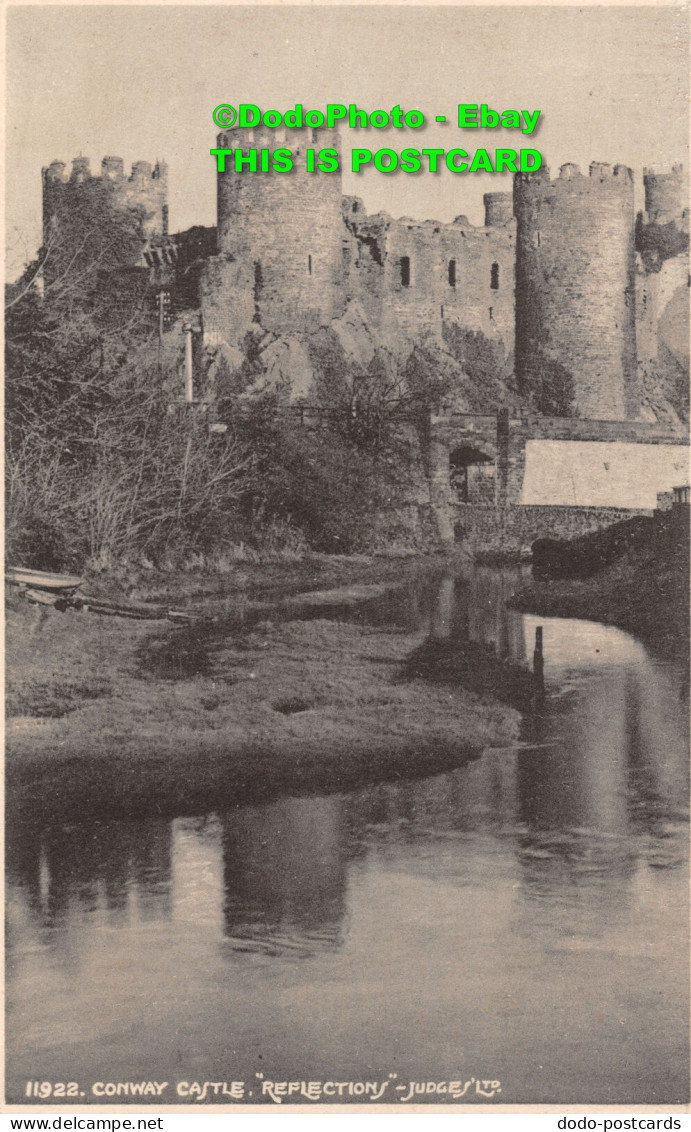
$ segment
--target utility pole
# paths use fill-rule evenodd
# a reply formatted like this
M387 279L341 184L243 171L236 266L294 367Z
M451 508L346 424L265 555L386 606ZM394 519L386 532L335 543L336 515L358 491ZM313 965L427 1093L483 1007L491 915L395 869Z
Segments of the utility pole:
M191 404L194 400L193 365L193 342L192 338L193 328L186 324L184 328L185 336L185 401Z
M159 374L162 370L162 353L163 335L169 313L170 303L170 296L167 291L161 289L158 294L158 366Z
M158 366L159 374L161 373L162 365L162 343L164 316L163 309L164 311L163 302L164 294L163 290L160 290L158 296L158 352Z

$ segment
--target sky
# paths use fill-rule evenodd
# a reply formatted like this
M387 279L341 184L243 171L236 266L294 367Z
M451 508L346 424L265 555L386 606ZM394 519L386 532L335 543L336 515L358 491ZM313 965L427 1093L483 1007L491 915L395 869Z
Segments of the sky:
M177 6L159 5L11 5L7 18L6 219L10 278L40 245L41 167L58 158L68 163L79 153L89 156L95 173L104 154L123 156L127 170L133 161L164 159L169 163L170 231L215 222L215 161L209 154L217 133L211 113L219 103L253 102L265 109L322 108L328 103L353 103L370 112L395 106L448 117L450 124L417 131L346 131L343 146L388 147L537 148L555 175L561 163L576 162L585 171L592 160L629 164L640 175L645 165L662 172L688 159L688 15L678 6L597 7L367 6ZM483 192L511 190L511 174L490 175L351 173L344 159L343 191L362 197L369 211L449 221L461 213L481 225ZM459 132L455 125L458 103L486 103L495 110L540 109L540 126L530 139L513 131Z

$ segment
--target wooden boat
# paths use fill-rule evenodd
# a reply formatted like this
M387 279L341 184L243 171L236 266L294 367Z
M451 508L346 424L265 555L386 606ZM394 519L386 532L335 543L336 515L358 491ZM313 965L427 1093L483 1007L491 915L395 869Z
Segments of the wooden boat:
M86 610L100 614L138 619L158 620L167 618L177 622L191 623L201 619L198 614L153 605L126 603L84 594L73 596L75 590L82 585L83 580L80 576L58 574L26 568L8 567L6 574L7 582L18 586L22 595L34 604L51 605L63 610L69 607Z
M84 580L78 576L52 573L28 568L9 567L6 572L6 580L12 584L39 590L45 590L55 592L67 592L77 589Z

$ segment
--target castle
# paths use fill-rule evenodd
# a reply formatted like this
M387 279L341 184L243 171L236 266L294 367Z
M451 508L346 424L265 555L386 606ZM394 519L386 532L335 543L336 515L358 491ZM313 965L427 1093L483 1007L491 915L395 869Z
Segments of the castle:
M625 166L593 162L585 176L574 164L563 165L554 181L547 169L515 175L513 191L484 194L485 224L476 228L462 215L450 223L367 214L360 198L342 195L340 173L308 173L300 158L308 144L338 148L337 133L323 129L290 133L296 168L289 174L219 172L216 229L195 228L173 236L168 233L167 166L138 161L127 178L120 158L104 157L100 176L91 176L88 158L75 158L70 175L58 160L43 170L44 245L54 225L69 221L76 240L85 200L98 197L112 214L138 210L140 241L125 252L121 266L146 277L149 286L172 294L174 309L198 312L195 326L207 350L222 349L233 359L248 331L261 341L294 340L323 328L364 322L371 339L400 357L421 339L443 344L443 326L454 323L503 345L508 356L513 352L519 390L529 392L538 365L556 363L572 382L575 415L592 420L646 420L640 375L665 352L684 364L683 330L688 280L688 210L684 208L685 182L680 165L664 175L644 170L645 211L635 217L633 172ZM219 134L219 148L276 148L286 144L283 131L261 127ZM296 381L296 396L309 389L309 374Z
M409 500L412 527L421 531L430 515L438 538L515 551L546 535L569 537L656 507L659 496L688 481L688 216L682 167L660 174L644 169L645 209L635 215L634 175L627 166L593 162L586 174L566 163L553 181L547 168L514 176L513 192L485 193L485 224L478 228L461 215L451 223L368 214L360 198L342 195L340 173L309 173L301 159L307 146L339 148L335 131L309 129L289 136L295 163L292 173L217 173L217 227L168 233L167 166L137 161L128 178L120 158L104 157L100 176L92 176L87 158L75 158L70 175L57 160L43 171L44 284L77 258L109 251L95 281L106 309L129 297L157 309L162 350L185 371L185 400L212 408L220 373L241 371L250 351L259 387L281 388L289 400L308 405L315 378L315 345L326 340L348 359L350 374L364 373L379 349L403 363L421 343L435 368L452 363L461 390L430 416L418 493ZM481 345L485 360L503 358L516 375L513 390L480 366L471 379L449 352L455 329ZM286 143L282 131L257 128L220 133L218 148L273 149ZM535 394L545 380L556 393L556 410L541 407Z

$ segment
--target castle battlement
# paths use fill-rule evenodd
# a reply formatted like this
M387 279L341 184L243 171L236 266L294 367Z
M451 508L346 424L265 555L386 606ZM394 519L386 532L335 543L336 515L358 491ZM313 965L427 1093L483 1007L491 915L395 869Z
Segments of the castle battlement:
M60 160L55 160L42 170L44 183L51 186L81 184L90 181L103 181L132 183L146 181L167 181L168 167L166 163L157 161L154 165L146 161L133 162L130 178L125 177L123 158L108 155L102 159L100 175L91 173L90 158L80 155L72 159L72 169L69 176L66 171L66 163Z
M64 254L79 255L85 233L81 229L89 229L92 239L94 226L107 227L111 216L113 223L129 210L136 216L143 249L147 240L154 236L166 236L168 231L168 166L163 162L137 161L133 163L129 177L125 174L123 158L109 155L102 158L100 174L92 174L89 158L80 154L72 160L72 168L68 175L64 161L56 160L42 170L43 188L43 242L47 246L55 229L61 229ZM133 244L130 266L139 266L143 261ZM53 266L53 257L47 260L46 279L57 265Z
M638 368L642 357L655 357L659 311L677 301L686 258L683 236L684 171L680 165L665 173L644 172L647 212L636 227L633 172L627 165L593 161L584 173L576 163L564 163L553 180L548 166L514 176L513 190L484 193L484 225L476 226L461 214L451 222L368 213L361 198L342 195L340 170L327 174L309 171L302 155L307 148L340 150L338 130L259 127L220 131L217 148L242 151L288 149L297 157L292 173L234 171L231 160L217 177L217 228L167 239L167 165L137 160L126 177L122 158L108 155L102 159L100 174L92 174L88 157L75 157L70 173L58 159L43 169L44 235L64 220L63 235L78 254L84 227L128 210L137 218L137 236L124 266L149 265L151 285L182 288L187 306L199 305L206 343L236 349L252 329L292 338L364 319L369 337L394 354L405 355L413 343L430 340L442 345L452 326L489 339L508 356L514 351L518 383L526 395L546 381L566 384L575 412L593 419L623 420L640 412ZM665 240L652 268L635 255L646 222L654 237ZM672 220L680 232L654 231Z
M559 196L566 196L619 192L629 195L633 193L634 177L633 171L627 165L593 161L589 166L587 175L583 174L576 163L565 163L559 169L558 176L552 180L549 167L545 166L535 172L517 173L514 178L514 208L519 197L526 198L532 196L547 199L554 199Z
M284 126L270 127L261 124L254 127L238 127L223 131L217 135L217 147L224 149L237 149L245 153L250 149L266 149L271 151L287 148L295 155L302 154L309 148L320 149L331 148L340 152L340 136L337 129L304 127L299 129L288 129Z

